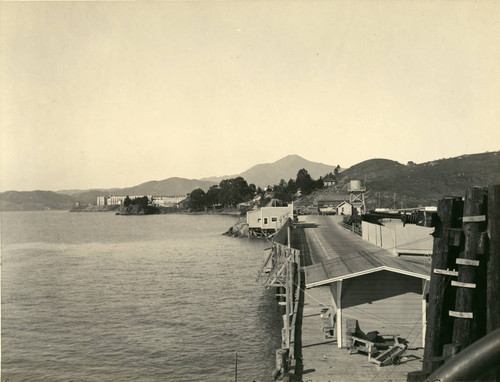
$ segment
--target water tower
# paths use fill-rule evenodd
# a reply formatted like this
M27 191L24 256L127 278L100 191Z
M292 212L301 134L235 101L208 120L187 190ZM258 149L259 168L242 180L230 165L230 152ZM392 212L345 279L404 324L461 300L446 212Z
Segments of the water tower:
M349 201L358 212L358 213L363 214L366 212L365 197L366 187L362 187L362 184L360 180L351 180L348 188L350 199Z

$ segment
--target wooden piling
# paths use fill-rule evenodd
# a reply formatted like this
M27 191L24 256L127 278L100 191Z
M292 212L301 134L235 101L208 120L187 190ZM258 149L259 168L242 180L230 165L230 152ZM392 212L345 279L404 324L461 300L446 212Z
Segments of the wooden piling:
M486 292L486 333L488 334L500 328L500 276L499 272L500 268L500 185L490 185L488 191L488 227L489 247L486 270L487 287ZM488 381L500 381L500 367L495 370L488 375Z
M485 335L485 312L484 307L486 303L485 292L486 281L484 277L479 277L485 268L485 256L479 254L478 250L481 233L486 228L487 192L484 187L469 187L466 192L462 229L465 237L464 248L458 259L458 275L457 282L453 284L456 288L455 307L452 312L454 316L453 335L453 343L459 345L463 350L473 342Z
M448 315L448 311L453 308L454 290L449 286L451 276L435 273L434 269L453 269L459 251L459 247L449 245L450 241L450 230L461 226L460 218L462 214L463 206L462 198L452 197L442 199L438 203L437 218L433 224L435 228L434 237L432 263L432 272L429 287L429 292L427 312L427 320L423 368L422 373L428 375L438 368L443 363L438 359L442 358L443 345L451 342L452 334L452 320Z
M487 299L486 308L487 312L486 323L486 332L490 333L500 327L500 185L493 185L489 187L488 198L488 225L489 247L489 254L487 264Z

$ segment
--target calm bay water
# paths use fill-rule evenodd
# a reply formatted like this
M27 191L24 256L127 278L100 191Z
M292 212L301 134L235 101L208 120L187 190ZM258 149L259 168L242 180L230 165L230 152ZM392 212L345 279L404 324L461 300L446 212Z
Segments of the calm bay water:
M281 315L271 293L255 282L256 273L262 261L267 243L220 236L234 221L235 217L202 215L117 216L111 213L2 212L2 380L16 381L234 381L235 352L238 352L238 381L269 380L274 367L275 351L280 345Z

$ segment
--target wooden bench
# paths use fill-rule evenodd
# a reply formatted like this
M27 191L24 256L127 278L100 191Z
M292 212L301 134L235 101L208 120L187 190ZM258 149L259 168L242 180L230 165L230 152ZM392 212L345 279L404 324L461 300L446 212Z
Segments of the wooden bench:
M354 354L360 352L366 353L370 361L373 356L376 356L381 350L385 350L392 347L396 344L398 344L400 339L399 334L393 334L385 335L377 334L384 339L384 342L376 342L355 336L351 336L352 342L350 348L350 354Z

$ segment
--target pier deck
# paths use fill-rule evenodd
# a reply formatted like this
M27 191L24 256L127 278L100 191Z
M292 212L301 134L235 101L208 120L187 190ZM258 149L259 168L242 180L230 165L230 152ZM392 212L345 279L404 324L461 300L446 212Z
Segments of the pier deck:
M423 349L415 350L408 350L405 354L408 358L406 362L399 365L393 365L381 367L368 361L368 357L361 354L349 354L349 350L337 347L336 341L331 339L325 339L322 332L319 314L322 307L330 305L330 297L329 288L325 286L306 290L302 323L302 357L303 367L302 380L314 382L333 381L345 382L358 381L394 381L406 381L406 374L411 371L421 370L422 366Z

